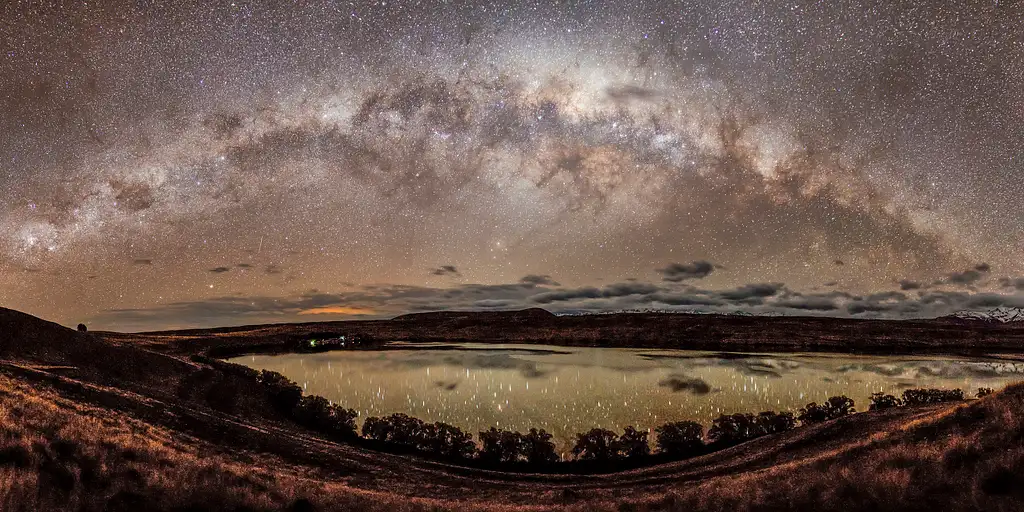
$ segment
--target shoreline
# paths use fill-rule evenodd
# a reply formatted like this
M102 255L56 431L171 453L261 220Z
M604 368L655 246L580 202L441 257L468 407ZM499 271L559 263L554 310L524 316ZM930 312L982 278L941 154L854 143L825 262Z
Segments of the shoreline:
M843 350L830 346L820 348L806 345L797 347L785 345L753 345L710 348L706 346L696 347L669 347L621 344L583 344L561 343L557 341L530 341L465 339L444 341L442 346L416 346L420 344L440 343L434 340L424 341L394 340L362 348L339 348L315 351L299 351L286 344L260 345L217 349L194 355L201 355L222 360L253 355L317 354L341 352L418 350L423 351L443 351L450 350L479 351L500 350L488 347L472 348L460 347L459 344L470 344L519 345L523 346L538 345L562 348L596 348L665 351L705 352L710 355L723 354L764 355L795 354L818 355L875 356L910 356L955 357L995 360L1024 363L1024 352L1016 350L999 351L993 350L951 350L947 348L905 348L861 350L853 348ZM531 353L558 354L567 352L547 350L534 350L527 348L503 349ZM391 343L402 343L407 345L394 347Z
M136 344L157 351L180 356L199 355L222 358L253 354L296 353L307 340L349 336L368 347L379 347L382 341L414 344L431 343L466 343L689 350L721 352L767 352L774 353L815 352L873 355L947 355L967 357L1009 356L1020 359L1024 353L1024 326L944 319L902 321L811 317L752 317L748 316L634 313L584 316L556 316L540 309L509 312L452 312L407 316L389 320L359 320L254 326L134 334L109 332L91 333L108 341Z

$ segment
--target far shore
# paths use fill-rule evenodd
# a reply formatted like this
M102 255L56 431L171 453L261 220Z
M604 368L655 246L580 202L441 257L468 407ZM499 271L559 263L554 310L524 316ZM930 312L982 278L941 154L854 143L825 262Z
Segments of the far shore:
M95 333L108 340L137 343L152 349L175 354L228 358L251 354L277 354L303 351L303 344L312 339L346 335L364 340L356 349L399 349L384 342L429 343L481 343L585 347L691 350L717 352L763 352L772 353L817 352L874 355L898 354L944 355L997 358L1015 360L1024 358L1024 326L954 319L904 320L878 320L812 317L773 317L649 313L632 313L580 316L555 316L541 309L507 312L445 312L403 316L395 319L284 324L130 334L107 332Z

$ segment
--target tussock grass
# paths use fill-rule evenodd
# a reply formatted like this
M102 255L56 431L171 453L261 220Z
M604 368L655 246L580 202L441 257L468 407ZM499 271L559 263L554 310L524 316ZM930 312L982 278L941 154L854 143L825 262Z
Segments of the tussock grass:
M773 467L759 471L717 478L669 492L655 500L603 505L609 510L701 510L737 512L767 510L877 510L881 511L936 510L1018 511L1024 509L1024 384L1018 384L972 403L951 407L924 419L919 419L888 435L876 436L823 457Z
M217 449L112 411L86 406L0 375L0 511L87 510L303 510L306 504L317 510L436 510L437 504L355 489L339 484L312 480L274 468L248 465L234 457L217 454Z
M704 510L736 512L770 510L1020 510L1024 499L1024 384L969 403L940 408L888 432L876 432L796 460L763 469L631 489L627 487L605 490L591 486L579 487L572 479L540 483L534 490L535 500L524 500L521 487L514 501L504 500L505 493L494 488L477 498L471 491L456 493L449 499L422 499L389 492L388 486L357 488L306 467L291 466L262 453L230 452L179 433L139 421L122 413L76 402L0 374L0 510L386 510L390 512L413 510L668 510L679 511ZM440 472L436 483L424 481L423 486L443 485L446 477ZM615 475L601 477L614 484ZM373 480L368 473L358 478Z

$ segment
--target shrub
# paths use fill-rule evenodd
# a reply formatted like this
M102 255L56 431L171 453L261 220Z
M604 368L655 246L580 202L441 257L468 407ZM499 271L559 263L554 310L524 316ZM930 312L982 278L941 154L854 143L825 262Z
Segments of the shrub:
M616 451L618 438L617 434L609 430L598 428L593 428L588 433L577 434L577 441L572 451L573 455L579 460L600 461L602 462L612 460L617 455Z
M876 392L871 395L870 400L869 410L884 410L902 406L903 404L902 400L890 394L886 394L881 392Z
M423 421L402 413L396 413L383 418L371 417L364 422L362 432L365 437L380 442L402 447L418 449L422 436L422 432L426 425Z
M613 442L612 447L615 456L623 458L640 458L650 456L650 446L648 442L648 431L640 431L631 426L627 426L621 436Z
M801 423L808 424L818 423L838 418L855 412L853 400L845 396L830 397L826 402L819 404L812 402L800 410L798 418Z
M992 388L982 387L978 389L976 395L977 398L982 398L986 396L990 395L994 393L994 391Z
M916 405L954 401L960 401L964 399L964 392L960 389L947 390L939 389L908 389L903 392L903 403L906 405Z
M494 464L520 462L523 457L525 440L522 434L513 431L501 430L492 427L487 431L479 432L481 444L479 456L481 460ZM539 431L537 436L538 440L543 437Z
M756 418L756 423L761 435L769 435L784 432L795 428L796 424L796 420L792 412L787 412L777 413L773 411L766 411L758 414Z
M302 397L302 389L293 382L277 372L266 370L262 370L259 376L259 381L265 388L271 402L278 411L290 415Z
M203 368L198 371L191 372L182 379L176 390L177 396L185 400L195 400L221 412L232 413L236 412L240 402L246 395L243 391L243 386L230 376L221 373L211 368Z
M691 456L704 450L703 434L705 430L701 424L691 421L680 421L665 424L655 429L657 435L656 444L658 452L675 457Z
M353 438L356 432L355 420L359 414L354 410L346 409L319 396L303 396L294 408L292 414L292 419L297 423L318 432L337 438Z
M709 442L723 447L738 444L760 436L762 432L754 415L750 414L737 413L730 415L721 415L713 421L712 426L708 430L708 438Z
M424 424L418 433L417 446L419 450L439 457L464 459L473 457L477 451L477 447L472 439L472 435L463 431L457 427L443 422L436 422L432 424Z
M529 432L522 437L522 454L528 463L536 465L545 465L557 462L561 459L555 449L555 445L551 440L553 436L542 429L531 428Z
M204 363L216 369L225 374L233 375L249 381L259 381L260 375L259 371L243 365L231 363L211 358L204 356L198 355L192 357L192 361Z
M77 325L77 331L79 332L83 332L83 333L88 331L87 326L83 323L81 323Z

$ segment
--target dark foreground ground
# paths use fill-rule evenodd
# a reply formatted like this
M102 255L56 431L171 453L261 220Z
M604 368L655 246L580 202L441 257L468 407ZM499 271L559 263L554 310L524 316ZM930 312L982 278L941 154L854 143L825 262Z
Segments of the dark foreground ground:
M1024 506L1024 385L1017 385L983 399L964 403L902 408L855 415L761 439L686 461L603 475L539 475L498 473L452 466L408 456L391 455L325 440L277 415L265 397L231 375L190 359L191 355L220 347L241 348L242 338L273 348L256 334L319 329L311 326L251 328L204 335L200 333L148 335L86 335L19 313L0 308L0 510L309 510L582 510L1021 510ZM982 346L1017 351L1019 347L993 333L977 335ZM186 380L194 384L198 374L218 393L179 393ZM478 327L456 325L466 337ZM524 324L522 333L540 328ZM910 340L909 344L941 345Z

